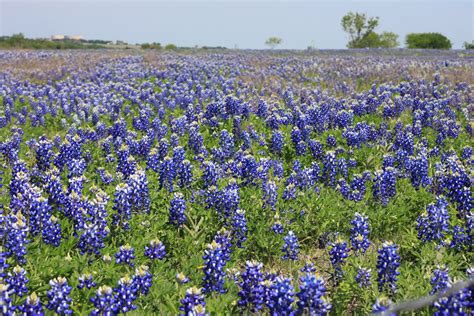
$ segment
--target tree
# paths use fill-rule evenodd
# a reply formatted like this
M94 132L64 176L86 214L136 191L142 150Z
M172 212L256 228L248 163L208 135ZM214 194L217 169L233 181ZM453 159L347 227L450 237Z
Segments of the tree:
M282 39L277 37L271 37L266 40L265 45L269 46L271 49L275 49L274 48L282 43Z
M168 44L163 48L166 50L176 50L177 48L178 47L174 44Z
M452 46L451 41L445 36L439 33L411 33L406 35L406 44L408 48L421 49L450 49Z
M467 42L463 42L465 43L463 45L465 49L474 49L474 41L469 42L471 43Z
M341 24L345 32L349 33L350 39L348 44L348 48L355 48L368 47L366 46L362 46L363 40L367 37L374 37L373 31L378 25L379 21L379 17L372 17L368 18L365 14L350 12L344 16L341 21Z
M398 35L392 32L384 32L380 34L379 39L379 47L388 48L394 48L399 46L398 37Z

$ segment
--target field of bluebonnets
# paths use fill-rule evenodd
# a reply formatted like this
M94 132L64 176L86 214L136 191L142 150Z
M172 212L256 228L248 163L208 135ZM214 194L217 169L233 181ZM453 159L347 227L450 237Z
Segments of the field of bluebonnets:
M0 140L3 212L0 216L0 315L78 314L109 315L130 312L134 314L257 314L286 315L365 314L386 309L389 304L445 291L456 281L472 278L473 206L473 112L474 57L455 52L337 52L303 53L279 52L174 53L86 52L52 52L6 51L0 52ZM417 312L442 315L469 315L473 309L473 290L465 289Z

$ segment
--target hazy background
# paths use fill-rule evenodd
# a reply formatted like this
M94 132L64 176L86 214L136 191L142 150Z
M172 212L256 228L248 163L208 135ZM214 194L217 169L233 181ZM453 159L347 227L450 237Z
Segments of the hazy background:
M87 39L122 40L132 43L157 42L164 44L173 43L179 46L220 46L244 48L265 48L264 41L270 36L277 36L283 39L282 48L303 49L311 45L320 48L344 48L348 40L340 25L341 18L349 11L365 12L370 16L381 17L377 32L390 31L398 33L400 42L403 47L405 35L411 32L439 32L447 36L453 43L453 48L461 48L464 41L472 41L474 31L474 17L473 1L442 0L388 0L358 1L354 0L302 1L272 1L266 0L254 1L218 0L204 1L200 0L176 1L115 1L111 0L91 1L38 1L32 0L24 1L0 0L0 35L7 35L22 32L28 37L49 37L54 34L82 35Z

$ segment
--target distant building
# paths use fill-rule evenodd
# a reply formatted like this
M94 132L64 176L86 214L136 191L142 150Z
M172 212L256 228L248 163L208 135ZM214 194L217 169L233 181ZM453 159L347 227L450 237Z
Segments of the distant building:
M121 40L117 40L116 43L116 45L127 45L127 42Z
M52 41L61 41L65 39L65 36L63 35L52 35L51 38Z
M75 41L80 41L84 40L84 37L80 35L74 35L70 36L65 36L65 39Z
M51 38L52 41L62 41L66 40L75 41L83 41L84 39L85 38L81 35L73 35L71 36L67 35L63 35L59 34L57 35L52 35Z

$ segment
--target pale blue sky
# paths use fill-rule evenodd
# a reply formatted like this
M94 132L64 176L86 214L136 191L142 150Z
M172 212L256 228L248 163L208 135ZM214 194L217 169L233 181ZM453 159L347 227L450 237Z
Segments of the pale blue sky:
M116 1L112 0L86 1L63 0L59 1L23 0L0 0L0 34L5 35L22 32L29 37L48 37L53 34L81 35L89 39L125 40L131 43L156 41L163 44L174 43L180 46L220 46L246 48L264 48L264 40L271 35L283 38L282 48L303 49L310 45L320 48L344 48L348 37L342 30L340 24L341 17L349 11L365 12L370 16L380 16L378 31L392 31L398 34L403 45L405 35L410 32L441 32L450 38L456 48L461 48L463 42L473 40L474 26L473 0L338 0L314 1L226 0L181 0L175 1L167 0Z

